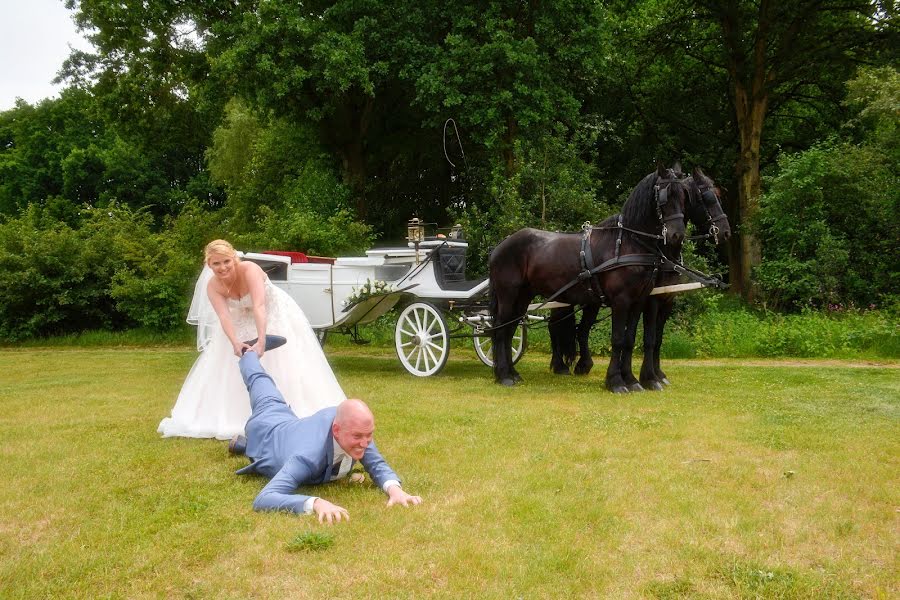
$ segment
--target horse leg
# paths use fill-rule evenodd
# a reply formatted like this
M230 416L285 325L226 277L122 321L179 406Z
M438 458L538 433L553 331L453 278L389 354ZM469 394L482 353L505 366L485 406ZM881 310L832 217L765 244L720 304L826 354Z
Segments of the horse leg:
M655 351L654 356L655 360L654 367L655 374L658 381L665 385L669 385L670 382L665 374L661 369L660 360L660 351L663 338L663 334L666 323L674 308L674 296L660 301L657 319L657 330Z
M512 364L512 340L520 318L522 317L530 299L521 295L516 298L502 298L495 296L497 304L492 304L493 325L492 334L495 381L505 386L511 386L522 379Z
M550 366L553 373L563 375L570 375L570 366L574 361L576 348L575 343L576 332L575 323L574 306L552 309L548 321L548 330L550 337L552 354Z
M515 319L509 325L506 331L506 339L505 344L509 366L509 373L514 383L518 383L524 380L515 368L512 358L512 340L521 319L525 317L530 302L534 295L529 293L519 295L513 305L512 315L509 319Z
M623 350L626 342L627 326L627 307L615 302L611 308L611 337L612 353L606 375L606 388L615 393L625 393L629 391L622 378L621 365Z
M628 308L628 315L625 346L622 351L621 368L622 378L630 392L645 391L632 372L632 360L636 337L638 323L641 315L642 303Z
M511 386L513 382L509 372L511 365L511 349L508 349L505 340L505 327L500 325L507 321L509 311L505 309L509 302L506 296L502 297L498 290L493 290L490 301L490 313L492 317L492 327L491 332L495 382Z
M578 375L587 375L591 370L594 364L589 346L589 337L591 329L597 319L597 315L601 305L596 303L583 306L582 316L577 329L579 352L579 360L575 366L574 373Z
M656 368L658 361L657 352L659 348L657 337L660 330L658 324L661 307L658 298L650 296L647 300L643 312L643 329L644 333L643 346L644 353L642 366L640 374L640 382L645 389L660 391L664 388L656 375Z

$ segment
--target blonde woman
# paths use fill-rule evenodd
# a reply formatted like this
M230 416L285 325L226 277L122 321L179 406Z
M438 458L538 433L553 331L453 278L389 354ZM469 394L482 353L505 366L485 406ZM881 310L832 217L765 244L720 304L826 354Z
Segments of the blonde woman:
M241 433L251 412L248 394L236 365L238 359L247 348L254 350L281 390L287 403L299 417L308 416L324 408L337 405L346 397L337 381L303 312L290 296L272 284L259 266L254 263L241 261L231 244L224 240L214 240L205 247L205 266L197 282L187 321L198 327L197 341L200 354L188 375L170 416L162 420L157 431L164 436L231 438ZM267 333L286 337L287 343L275 352L266 353L265 340ZM252 346L245 342L255 340Z

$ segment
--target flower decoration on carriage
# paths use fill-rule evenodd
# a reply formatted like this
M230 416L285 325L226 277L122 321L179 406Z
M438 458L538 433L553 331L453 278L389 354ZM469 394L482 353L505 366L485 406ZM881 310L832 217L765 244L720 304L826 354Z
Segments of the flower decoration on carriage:
M342 303L346 310L372 297L380 296L390 294L393 290L391 284L381 280L374 280L367 279L363 285L353 288L351 293Z

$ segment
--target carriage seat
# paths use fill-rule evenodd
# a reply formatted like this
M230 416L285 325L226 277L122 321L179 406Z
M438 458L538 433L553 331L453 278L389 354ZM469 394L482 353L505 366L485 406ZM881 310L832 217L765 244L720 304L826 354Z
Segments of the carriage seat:
M482 278L475 280L467 280L465 275L466 255L466 248L462 247L440 246L433 251L434 269L438 286L444 291L467 291L482 283L487 278Z

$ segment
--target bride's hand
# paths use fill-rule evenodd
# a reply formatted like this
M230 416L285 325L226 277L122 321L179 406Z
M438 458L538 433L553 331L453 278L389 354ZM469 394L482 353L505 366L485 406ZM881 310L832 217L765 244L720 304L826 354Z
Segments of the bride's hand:
M232 342L232 344L234 353L238 358L242 357L246 349L250 349L252 348L248 345L239 341Z
M264 355L265 349L265 336L261 336L258 342L248 349L255 352L260 359Z

